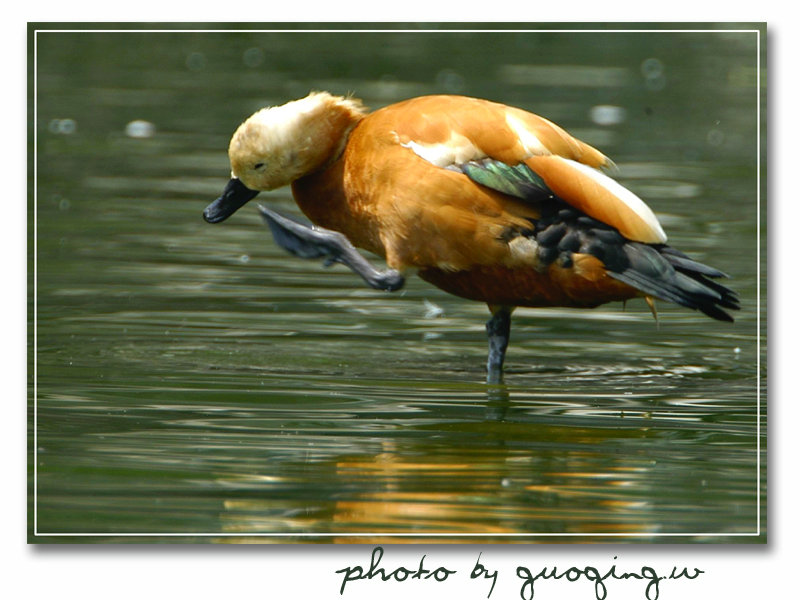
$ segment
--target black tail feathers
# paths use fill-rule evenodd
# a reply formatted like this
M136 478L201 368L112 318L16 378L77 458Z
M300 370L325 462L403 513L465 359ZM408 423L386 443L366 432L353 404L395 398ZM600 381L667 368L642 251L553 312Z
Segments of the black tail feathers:
M724 273L691 259L684 254L666 245L651 245L635 242L627 242L623 248L627 260L617 266L623 268L609 268L608 272L610 276L631 286L651 296L697 310L716 320L732 322L733 318L723 309L738 310L740 306L736 292L708 278L727 277Z

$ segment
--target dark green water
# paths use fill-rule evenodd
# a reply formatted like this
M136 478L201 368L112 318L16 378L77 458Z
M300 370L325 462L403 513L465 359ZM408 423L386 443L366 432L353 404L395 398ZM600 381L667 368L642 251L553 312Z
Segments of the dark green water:
M482 33L48 32L36 34L35 193L29 211L30 541L543 541L752 542L765 540L766 350L757 328L766 333L766 229L761 230L761 270L758 265L757 40L755 32L635 33ZM730 274L743 306L733 326L661 303L657 327L643 301L586 311L525 309L515 313L505 387L484 384L486 307L447 295L416 279L400 295L371 291L348 271L287 257L273 242L251 205L220 226L204 224L200 213L228 181L227 142L236 125L257 108L303 96L312 89L352 92L373 108L424 93L462 93L514 104L550 118L612 157L620 168L619 179L646 200L658 215L674 246ZM287 189L260 196L286 212L297 213Z

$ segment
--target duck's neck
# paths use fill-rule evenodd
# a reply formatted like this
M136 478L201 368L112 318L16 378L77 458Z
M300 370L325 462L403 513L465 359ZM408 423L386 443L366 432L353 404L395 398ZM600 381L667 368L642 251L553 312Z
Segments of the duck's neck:
M297 152L297 163L305 165L305 174L314 172L331 164L341 156L350 133L355 126L364 116L366 111L359 100L331 95L325 92L314 93L303 99L296 102L298 111L295 130L297 138L294 146ZM290 103L287 108L296 103Z

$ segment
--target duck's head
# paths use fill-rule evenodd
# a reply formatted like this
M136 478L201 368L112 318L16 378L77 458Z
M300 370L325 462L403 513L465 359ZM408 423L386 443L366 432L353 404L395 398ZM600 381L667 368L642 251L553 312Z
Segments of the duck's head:
M319 169L337 158L343 150L349 131L363 116L365 111L359 100L330 95L326 92L315 92L302 99L290 102L281 106L261 109L241 124L232 137L228 150L231 167L231 178L220 197L204 210L204 219L212 224L223 221L260 192L280 188Z

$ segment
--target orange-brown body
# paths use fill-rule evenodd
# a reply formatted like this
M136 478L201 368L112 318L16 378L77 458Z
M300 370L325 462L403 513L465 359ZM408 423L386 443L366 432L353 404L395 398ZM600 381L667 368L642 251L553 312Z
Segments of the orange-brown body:
M454 272L431 268L418 271L421 278L449 293L468 299L485 302L491 306L524 307L540 307L557 306L583 308L593 308L608 302L624 300L643 295L639 291L608 276L599 260L594 257L583 255L578 260L587 262L586 267L581 273L552 264L542 273L531 269L484 266L479 266L467 270Z
M524 231L539 214L535 206L472 182L466 175L430 163L402 145L403 140L423 141L428 144L445 143L455 131L469 129L471 139L486 155L514 163L525 155L517 136L507 128L502 106L490 102L446 96L430 96L399 103L366 116L353 128L343 154L327 167L294 181L292 191L299 208L316 224L344 233L355 245L384 257L390 267L402 271L416 268L421 278L452 294L493 305L538 307L549 306L593 307L606 302L642 295L639 291L606 275L602 263L590 255L575 261L573 268L563 268L554 263L539 270L533 262L516 262L502 234L510 228ZM604 156L546 121L520 111L520 116L528 116L533 128L561 154L597 166L607 164ZM447 115L446 119L431 119L428 115Z

